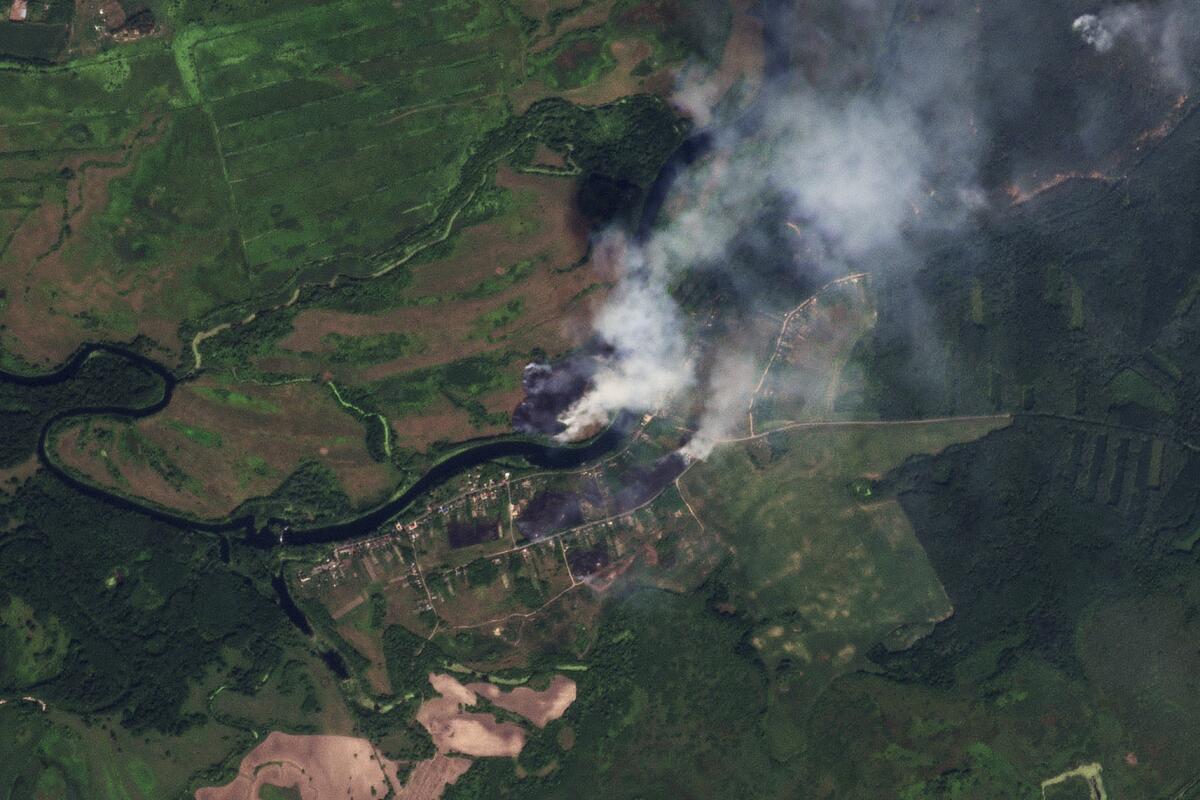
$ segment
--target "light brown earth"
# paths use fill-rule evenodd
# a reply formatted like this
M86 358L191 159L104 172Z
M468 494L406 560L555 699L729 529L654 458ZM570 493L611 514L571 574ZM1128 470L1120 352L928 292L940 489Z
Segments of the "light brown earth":
M538 20L543 28L545 27L546 19L550 12L559 9L571 9L580 6L580 0L516 0L515 5L524 16ZM537 34L541 36L541 31Z
M643 76L632 75L633 70L654 52L651 45L643 39L627 38L611 41L610 51L616 63L614 67L593 83L566 91L553 89L540 81L529 81L510 94L518 113L522 113L539 100L553 96L562 97L580 105L604 105L633 94L648 93L666 97L674 87L674 73L672 69L664 68Z
M499 294L476 300L449 300L441 303L396 309L382 314L359 314L323 309L306 309L297 316L291 333L279 343L283 351L326 353L331 349L323 340L327 335L362 336L401 331L418 333L428 342L424 352L376 365L359 373L342 365L324 365L335 375L372 380L423 367L434 366L496 348L482 337L472 335L476 318L517 298L525 298L525 312L512 327L504 346L517 346L524 333L536 327L538 340L547 351L577 343L587 330L587 308L570 300L600 278L589 265L558 274L554 270L570 266L587 251L587 230L573 212L574 181L566 178L516 173L502 168L497 175L497 185L512 192L523 206L520 215L537 223L531 230L509 217L463 230L454 256L416 268L409 294L414 298L446 295L466 291L520 262L534 260L534 270L525 279ZM277 357L259 362L264 368L297 370L299 366ZM303 373L314 370L313 362L304 362Z
M512 192L516 211L462 232L453 256L416 268L408 294L414 298L447 298L434 304L398 308L379 314L358 314L325 309L306 309L297 316L291 333L281 341L278 353L257 363L266 371L296 374L326 373L339 385L362 384L488 352L502 351L522 354L537 346L554 356L580 344L589 336L592 307L606 296L607 276L593 263L563 271L587 253L587 231L573 211L574 180L568 178L518 173L503 168L496 177L499 186ZM468 412L446 401L434 403L417 415L389 416L398 446L424 450L438 440L455 441L506 431L507 425L478 428L472 426ZM422 352L368 366L336 364L321 357L332 349L323 339L333 332L344 336L380 335L393 332L414 332L425 342ZM523 261L532 261L532 270L523 280L493 296L472 300L455 300L452 295L468 291ZM513 386L478 398L488 411L510 413L523 396L518 380L526 359L519 355L507 366ZM477 319L515 299L523 301L523 313L511 324L491 332L492 342L479 332ZM313 353L316 357L301 358L299 353Z
M484 697L498 707L523 716L539 728L544 728L548 723L560 718L577 698L577 687L574 681L562 675L556 675L546 690L538 691L522 686L507 692L494 684L479 682L470 684L465 688Z
M530 53L544 52L570 32L601 26L609 19L615 0L603 0L561 21L553 36L548 36L535 44L529 49Z
M463 706L473 706L477 701L476 694L452 676L445 674L430 674L429 680L432 687L445 698Z
M435 800L442 795L447 785L456 783L457 779L469 769L473 762L469 759L449 756L442 753L438 753L431 758L421 761L413 769L406 784L395 794L396 800Z
M0 491L12 493L30 478L41 468L36 456L31 455L28 459L12 467L0 469Z
M222 787L205 787L196 791L195 800L257 800L262 786L268 784L284 787L296 786L303 800L376 800L388 795L389 785L400 786L398 778L400 765L380 755L367 740L346 736L299 736L273 732L244 758L234 781ZM440 792L424 796L431 798L440 796Z
M378 637L359 630L352 625L340 625L337 629L338 633L357 650L368 658L370 664L364 672L365 676L373 691L381 695L390 694L392 690L391 683L385 667L386 662L381 643Z
M452 752L481 757L512 757L518 755L527 738L524 729L513 723L498 723L491 714L466 712L462 707L475 705L476 695L451 676L429 674L430 683L442 696L425 701L417 712L417 720L429 733L439 751L446 753Z

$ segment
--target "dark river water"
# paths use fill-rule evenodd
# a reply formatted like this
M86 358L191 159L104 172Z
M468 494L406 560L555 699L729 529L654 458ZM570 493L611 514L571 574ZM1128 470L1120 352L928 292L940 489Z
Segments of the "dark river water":
M136 419L157 413L169 404L178 380L169 370L145 356L120 347L102 344L90 344L83 347L62 367L51 373L30 376L0 371L0 382L31 387L44 387L71 381L91 354L101 352L133 362L157 376L163 383L162 396L154 403L139 407L107 405L82 405L62 410L49 418L43 426L37 445L37 455L43 467L80 493L177 527L210 532L242 531L250 544L269 547L277 544L282 530L288 543L301 544L336 541L368 534L427 493L468 470L498 459L523 458L535 467L547 469L568 469L577 467L611 452L624 441L634 422L631 414L621 414L609 428L588 443L576 446L562 446L523 440L492 440L471 446L439 462L401 495L383 505L345 522L308 528L289 528L286 520L270 520L260 528L250 514L221 521L198 521L103 489L84 481L57 465L47 452L47 435L55 424L71 417L105 415Z

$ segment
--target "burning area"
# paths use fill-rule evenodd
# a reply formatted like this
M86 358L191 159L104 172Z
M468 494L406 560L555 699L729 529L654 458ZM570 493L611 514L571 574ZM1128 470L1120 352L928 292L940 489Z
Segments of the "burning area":
M592 348L559 360L553 363L533 362L525 367L522 378L523 389L526 395L512 414L513 429L520 433L550 436L557 436L563 433L567 426L560 420L561 416L587 392L596 369L596 362Z
M620 488L614 493L612 514L621 514L635 509L653 499L687 470L690 461L680 452L674 452L660 458L650 467L634 466L619 478Z
M501 535L495 521L489 520L473 520L469 521L453 520L447 526L448 541L452 550L478 544L496 539Z
M572 572L577 577L586 577L607 567L611 562L611 557L605 545L598 545L592 548L571 550L567 555L567 559Z
M526 540L535 541L583 523L584 518L581 500L577 495L554 491L546 491L532 498L515 520L516 528Z

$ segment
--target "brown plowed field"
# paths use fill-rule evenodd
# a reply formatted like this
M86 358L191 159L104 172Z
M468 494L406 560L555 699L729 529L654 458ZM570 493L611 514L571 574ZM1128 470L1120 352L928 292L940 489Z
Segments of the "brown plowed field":
M538 691L522 686L507 692L493 684L480 682L469 684L466 688L484 697L498 707L523 716L538 727L543 728L550 722L560 718L575 700L577 691L575 682L567 677L559 675L553 678L550 685L546 690Z

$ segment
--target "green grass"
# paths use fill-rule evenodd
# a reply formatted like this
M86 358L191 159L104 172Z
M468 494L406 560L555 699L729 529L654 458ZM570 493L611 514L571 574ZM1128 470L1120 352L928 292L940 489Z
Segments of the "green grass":
M202 492L202 485L196 477L185 470L183 466L167 454L166 450L149 439L137 427L129 426L119 432L118 446L123 456L136 463L147 465L165 481L178 491L185 491L199 497Z
M1175 397L1159 388L1143 375L1131 369L1126 369L1117 374L1106 387L1106 395L1111 405L1135 404L1165 416L1173 415L1178 407Z
M0 687L22 688L32 686L61 672L69 643L69 635L55 615L40 615L18 597L9 596L6 605L0 608Z
M523 260L504 269L502 274L489 276L472 288L458 294L458 299L469 300L489 297L500 293L526 280L534 272L534 263L529 260Z
M220 448L222 445L222 437L218 433L201 428L187 425L177 420L172 420L168 422L168 426L184 435L189 439L205 447L212 448Z
M472 337L478 337L489 336L500 329L511 325L521 317L524 311L524 298L515 298L481 315L474 321L473 326Z
M1082 288L1077 284L1072 282L1070 287L1069 306L1069 328L1072 330L1082 330L1085 323L1085 309Z
M22 61L43 62L52 62L66 43L68 30L64 25L29 22L17 23L9 22L6 17L0 24L0 58L9 58Z
M906 614L920 611L929 603L939 606L940 587L911 531L893 527L898 521L881 506L887 498L862 498L861 478L882 475L912 454L934 451L954 442L973 439L995 425L974 423L781 432L751 444L717 449L712 459L689 472L683 481L688 495L702 497L702 515L730 537L738 552L737 562L747 590L756 593L755 605L765 614L789 608L800 610L816 629L866 628L897 624Z
M995 425L984 423L951 423L928 425L780 432L748 444L718 448L710 459L689 471L682 480L685 492L708 529L719 533L736 551L727 578L732 600L756 625L751 645L770 667L793 662L803 667L805 681L794 681L790 693L811 699L831 680L872 647L883 642L899 646L953 609L940 581L898 504L886 496L868 496L869 484L914 454L934 451L956 442L974 440ZM791 756L790 720L772 717L772 746L779 757Z
M247 411L262 414L278 414L282 410L280 406L272 402L258 398L254 398L234 390L197 386L192 389L198 395L205 399L225 405L238 410Z
M368 0L353 0L316 7L304 7L255 23L223 27L208 35L192 34L187 61L195 72L195 89L209 110L239 211L248 260L257 273L271 272L283 261L339 259L349 266L432 222L455 185L473 140L504 122L507 112L496 94L511 80L520 37L497 3L440 6L427 2L400 6Z
M258 456L248 453L235 464L235 473L238 479L239 488L244 488L253 480L266 477L284 477L280 473L269 466L265 460Z
M426 346L422 337L414 333L389 332L389 333L354 337L335 333L327 334L321 341L334 349L330 359L333 363L342 363L360 365L371 364L395 359L422 352Z
M970 306L970 318L973 323L977 325L983 325L985 322L985 310L982 284L978 280L971 285Z
M614 68L616 63L611 52L611 40L605 28L571 32L549 49L531 58L530 63L534 76L554 89L567 90L578 88L594 83Z
M297 787L293 786L285 787L281 787L271 784L264 784L260 789L258 795L258 800L302 800L302 796Z
M446 398L471 410L482 396L497 391L513 388L519 380L517 372L508 368L514 360L519 360L520 354L504 352L493 352L465 358L440 366L417 369L351 389L343 386L341 392L347 401L368 413L380 413L391 419L423 412L440 399ZM476 414L485 413L477 409Z
M120 751L107 737L86 741L76 730L53 723L34 705L22 703L0 707L0 728L6 735L0 738L0 796L8 800L22 800L35 797L98 800L151 800L159 796L157 775L141 758Z

